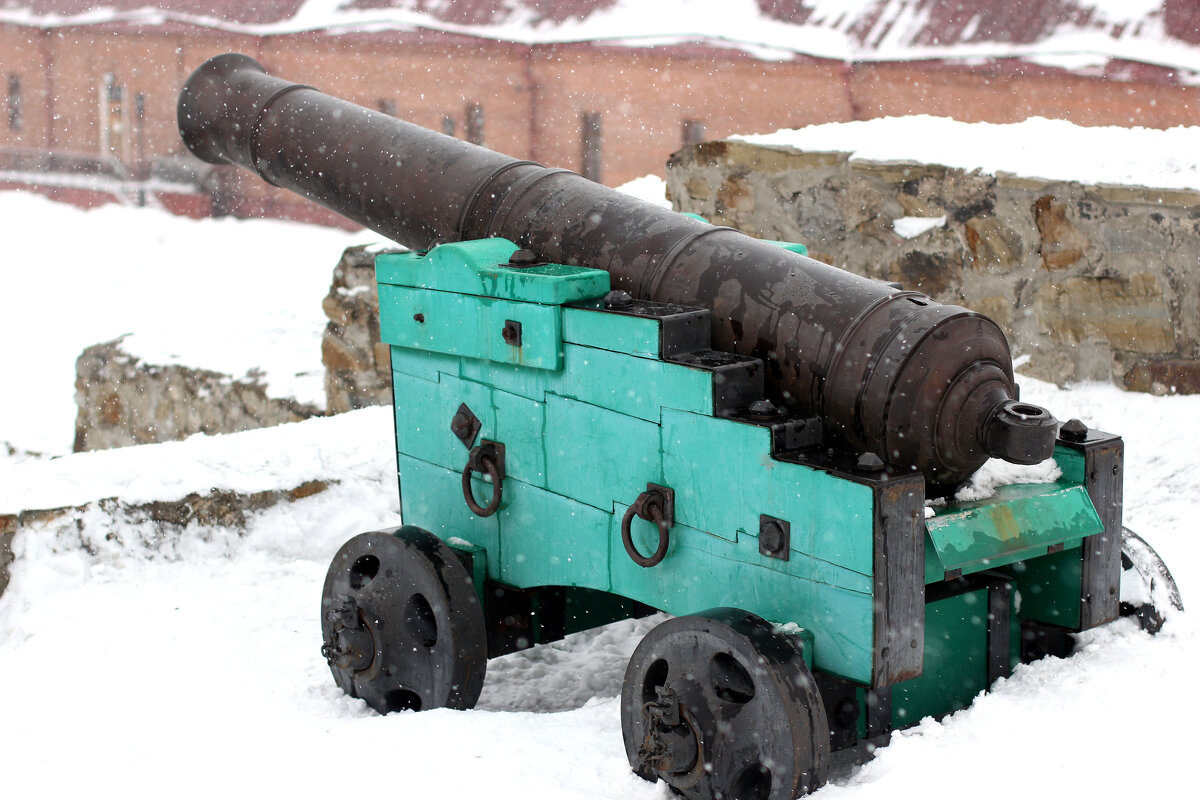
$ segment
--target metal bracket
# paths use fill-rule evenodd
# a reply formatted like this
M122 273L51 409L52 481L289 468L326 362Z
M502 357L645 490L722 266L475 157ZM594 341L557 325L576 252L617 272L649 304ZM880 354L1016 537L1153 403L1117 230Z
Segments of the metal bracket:
M465 403L461 404L451 422L451 430L458 439L469 449L473 447L475 439L483 425Z
M784 520L760 514L760 524L758 537L760 554L785 561L789 560L790 554L790 523Z

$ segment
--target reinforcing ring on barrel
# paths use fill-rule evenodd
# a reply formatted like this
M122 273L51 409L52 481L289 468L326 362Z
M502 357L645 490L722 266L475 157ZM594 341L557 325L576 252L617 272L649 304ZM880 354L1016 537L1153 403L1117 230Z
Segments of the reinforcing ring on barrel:
M481 518L493 515L500 507L502 500L502 481L505 475L504 454L504 444L483 440L480 445L470 451L467 464L462 472L462 486L465 502L473 513ZM492 498L486 507L479 504L474 497L471 485L472 475L475 471L487 475L493 486Z
M669 529L674 523L674 493L672 489L648 483L647 488L625 512L621 525L622 541L627 553L634 562L643 567L652 567L664 560L669 544ZM658 545L653 555L646 557L639 553L633 543L631 526L634 516L656 524L658 529Z

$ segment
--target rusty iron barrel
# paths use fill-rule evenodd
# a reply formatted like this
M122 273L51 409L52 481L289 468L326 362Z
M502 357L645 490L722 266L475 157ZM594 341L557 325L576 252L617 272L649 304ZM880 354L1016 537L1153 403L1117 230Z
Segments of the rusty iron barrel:
M177 104L180 133L189 150L206 162L241 165L276 186L295 192L410 248L423 249L433 242L505 237L547 261L607 270L614 286L642 299L705 307L713 312L713 347L763 359L769 398L793 414L822 416L828 429L852 450L877 454L894 471L918 470L936 492L963 481L990 456L1018 463L1036 463L1052 455L1057 425L1046 410L1017 400L1009 347L1000 327L983 315L851 274L731 229L714 226L631 197L569 172L515 159L269 75L250 57L231 53L208 60L186 81Z

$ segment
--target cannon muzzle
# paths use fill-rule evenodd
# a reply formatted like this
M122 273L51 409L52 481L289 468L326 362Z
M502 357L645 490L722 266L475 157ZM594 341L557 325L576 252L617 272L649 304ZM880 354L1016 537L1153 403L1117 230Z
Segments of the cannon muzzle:
M614 286L642 299L705 307L713 311L713 347L763 359L769 397L795 414L817 414L848 447L878 455L895 471L919 470L936 490L965 480L989 455L1019 463L1035 463L1052 455L1057 424L1044 409L1017 401L1008 342L996 324L983 315L848 273L730 229L713 226L633 198L566 171L517 160L271 76L253 58L230 53L207 61L185 83L178 104L179 129L188 149L207 162L238 165L413 249L435 242L503 237L551 262L608 270Z

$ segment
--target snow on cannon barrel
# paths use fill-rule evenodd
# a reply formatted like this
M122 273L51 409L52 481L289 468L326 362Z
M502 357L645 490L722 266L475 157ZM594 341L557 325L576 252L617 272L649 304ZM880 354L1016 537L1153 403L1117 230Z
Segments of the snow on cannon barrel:
M1057 424L1047 410L1018 401L1008 345L1000 327L983 315L848 273L728 228L719 227L640 201L566 171L508 157L269 75L250 57L230 53L209 60L189 78L178 101L179 128L189 150L207 162L243 166L273 185L293 191L415 250L439 240L455 242L502 236L547 262L607 270L614 286L640 299L705 307L713 312L713 348L763 359L768 397L794 414L821 416L828 430L856 452L878 455L894 471L918 470L934 494L962 482L990 456L1021 464L1038 463L1053 453Z

